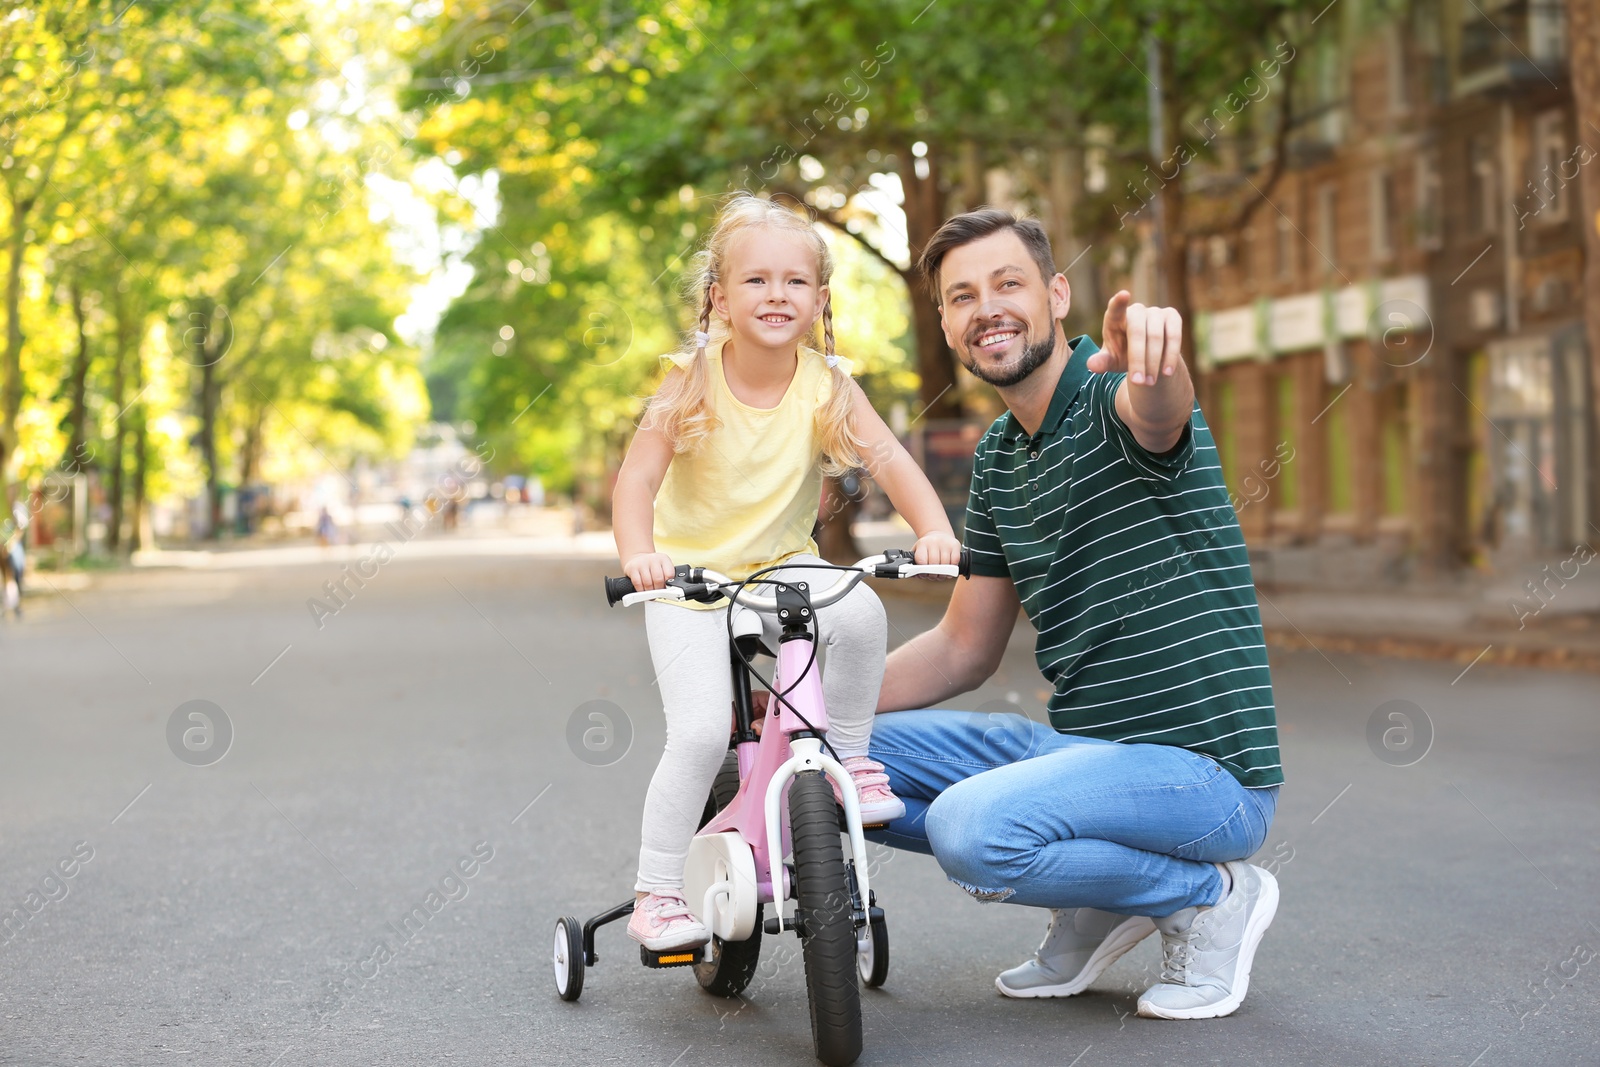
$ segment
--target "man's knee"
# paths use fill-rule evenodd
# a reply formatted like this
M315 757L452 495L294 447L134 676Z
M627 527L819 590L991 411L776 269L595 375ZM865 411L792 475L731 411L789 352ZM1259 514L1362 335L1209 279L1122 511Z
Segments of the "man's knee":
M927 812L926 827L929 843L947 878L981 902L1001 902L1015 894L1014 882L1038 850L1038 841L1013 819L1008 806L981 787L971 788L972 778L948 788L935 799Z

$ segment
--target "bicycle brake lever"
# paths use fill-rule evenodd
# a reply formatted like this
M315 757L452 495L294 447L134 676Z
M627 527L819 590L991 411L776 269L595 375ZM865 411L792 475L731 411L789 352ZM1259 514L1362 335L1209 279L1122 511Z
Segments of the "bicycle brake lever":
M686 599L685 592L681 587L670 586L662 589L640 591L624 595L619 602L624 606L630 606L647 601L664 599L671 600L681 600Z
M899 578L902 574L902 568L908 565L914 565L914 556L912 552L904 549L889 549L882 553L884 561L874 566L873 576L883 578Z
M955 578L959 577L959 567L955 565L909 565L901 567L896 576L901 577L909 577L927 575Z

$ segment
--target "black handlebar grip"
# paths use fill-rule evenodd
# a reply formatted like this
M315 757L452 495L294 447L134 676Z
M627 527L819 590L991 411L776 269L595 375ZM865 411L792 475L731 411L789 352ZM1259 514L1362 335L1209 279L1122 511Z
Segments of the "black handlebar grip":
M960 576L970 578L971 574L971 561L970 550L964 545L960 551L958 567L958 572Z
M604 581L608 606L614 606L625 596L636 591L633 583L630 578L624 576L616 578L606 577Z

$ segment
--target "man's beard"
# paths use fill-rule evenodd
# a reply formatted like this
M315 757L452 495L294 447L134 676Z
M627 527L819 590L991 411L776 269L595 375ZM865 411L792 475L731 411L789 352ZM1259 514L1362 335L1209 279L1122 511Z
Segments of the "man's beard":
M1019 384L1050 359L1056 347L1056 332L1053 328L1043 341L1027 344L1018 362L1010 368L994 372L984 370L976 357L970 363L962 362L974 376L987 383L998 388L1005 388Z

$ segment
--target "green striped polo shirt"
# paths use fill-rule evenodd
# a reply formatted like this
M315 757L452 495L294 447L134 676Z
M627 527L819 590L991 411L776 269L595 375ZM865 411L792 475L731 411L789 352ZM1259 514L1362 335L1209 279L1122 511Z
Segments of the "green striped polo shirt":
M994 422L976 448L965 533L973 574L1010 578L1037 632L1036 663L1054 689L1047 708L1054 728L1063 732L1121 742L1177 745L1212 757L1248 788L1282 783L1273 694L1259 611L1243 538L1223 480L1213 439L1197 404L1175 448L1159 456L1143 449L1114 410L1114 397L1126 374L1090 373L1086 362L1099 348L1086 336L1077 337L1039 431L1029 437L1009 411Z

